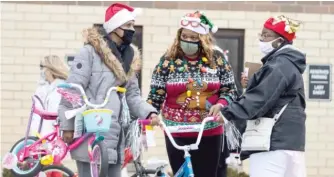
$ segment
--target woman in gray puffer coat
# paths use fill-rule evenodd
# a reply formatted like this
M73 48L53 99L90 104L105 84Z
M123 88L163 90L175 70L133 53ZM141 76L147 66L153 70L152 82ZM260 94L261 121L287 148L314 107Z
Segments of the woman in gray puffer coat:
M141 98L137 79L135 73L139 70L140 62L140 54L137 48L131 44L134 33L134 8L125 5L116 3L110 6L106 12L106 17L102 32L96 28L88 29L85 33L86 44L75 57L67 82L81 85L84 88L88 98L92 103L99 104L103 102L107 92L110 87L120 86L124 85L127 89L126 96L126 101L132 115L141 118L151 118L153 123L158 122L156 111L153 107ZM109 163L109 168L108 177L121 177L121 163L123 162L124 140L124 133L120 122L121 116L121 101L118 93L113 92L110 96L107 104L105 108L113 110L111 128L108 133L103 134L108 149ZM66 119L64 112L73 108L71 104L64 99L62 99L59 110L60 128L63 132L63 138L66 143L73 143L74 119ZM90 168L87 147L87 140L76 149L71 152L72 158L77 161L78 172L80 177L90 177Z

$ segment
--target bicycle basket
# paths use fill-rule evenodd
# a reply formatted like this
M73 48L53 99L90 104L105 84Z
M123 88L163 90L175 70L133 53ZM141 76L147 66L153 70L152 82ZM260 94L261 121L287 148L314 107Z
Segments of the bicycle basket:
M82 113L84 120L84 124L85 128L88 133L103 132L108 132L110 128L111 122L111 118L113 111L108 109L90 109L92 110L87 110Z

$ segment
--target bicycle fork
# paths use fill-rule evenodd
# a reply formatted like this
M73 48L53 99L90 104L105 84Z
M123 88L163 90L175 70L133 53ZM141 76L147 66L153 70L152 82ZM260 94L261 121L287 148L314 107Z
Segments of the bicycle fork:
M186 171L186 175L184 176L189 177L194 177L194 174L191 160L190 153L187 151L185 151L185 165L186 165L185 167Z
M189 151L185 150L185 156L184 154L185 161L181 167L176 173L174 176L177 177L194 177L193 166L192 168L191 157Z

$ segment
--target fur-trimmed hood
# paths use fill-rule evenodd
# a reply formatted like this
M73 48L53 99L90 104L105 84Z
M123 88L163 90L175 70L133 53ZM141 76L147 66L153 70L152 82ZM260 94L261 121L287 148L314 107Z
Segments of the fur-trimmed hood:
M135 73L140 71L141 69L141 55L139 50L138 47L132 44L130 45L133 49L134 53L133 59L130 68L130 69L127 74L125 72L122 66L122 65L117 58L112 52L107 43L99 32L99 30L97 27L93 27L87 29L83 31L83 36L84 42L89 44L93 46L93 47L98 54L111 71L115 74L116 78L120 80L121 82L125 82L135 75Z

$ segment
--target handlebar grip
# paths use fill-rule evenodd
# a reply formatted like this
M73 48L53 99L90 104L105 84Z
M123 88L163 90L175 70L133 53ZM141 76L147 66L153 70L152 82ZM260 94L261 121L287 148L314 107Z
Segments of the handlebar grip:
M122 87L117 87L117 90L116 88L117 92L124 93L126 92L126 88Z
M64 84L58 84L57 87L60 88L71 88L72 86L71 85L67 83L62 83Z
M140 124L145 125L150 125L151 124L151 120L150 120L144 119L146 120L138 120Z

